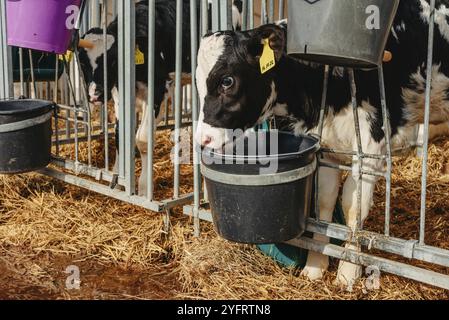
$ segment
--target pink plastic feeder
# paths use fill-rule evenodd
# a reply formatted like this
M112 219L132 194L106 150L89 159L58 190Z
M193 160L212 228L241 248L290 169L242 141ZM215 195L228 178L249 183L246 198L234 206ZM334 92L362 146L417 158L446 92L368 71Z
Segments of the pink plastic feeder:
M75 22L78 15L81 0L7 0L7 26L8 44L14 46L61 54L65 53L69 47Z

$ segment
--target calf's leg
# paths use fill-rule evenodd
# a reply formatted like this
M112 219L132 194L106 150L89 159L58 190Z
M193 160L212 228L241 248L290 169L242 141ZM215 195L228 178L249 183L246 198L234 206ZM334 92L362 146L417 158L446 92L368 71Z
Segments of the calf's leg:
M319 195L320 219L327 222L331 222L332 220L337 198L339 193L340 173L338 170L322 167L319 172ZM329 263L329 257L322 254L311 251L309 251L307 263L301 274L312 280L316 280L321 279L324 273L328 269ZM319 241L328 243L330 238L319 234L314 234L314 239Z
M342 199L342 204L347 224L353 232L357 231L357 218L359 211L359 204L357 198L357 183L359 179L358 175L348 177L344 185ZM362 182L361 213L361 220L362 224L368 215L372 205L375 186L378 179L377 177L368 175L363 175ZM339 265L336 283L337 284L350 287L362 276L362 267L342 260ZM363 170L380 170L383 164L381 160L364 160ZM357 243L349 242L346 245L346 249L359 251L362 249ZM372 154L379 154L379 149ZM366 153L372 153L369 151L365 150Z

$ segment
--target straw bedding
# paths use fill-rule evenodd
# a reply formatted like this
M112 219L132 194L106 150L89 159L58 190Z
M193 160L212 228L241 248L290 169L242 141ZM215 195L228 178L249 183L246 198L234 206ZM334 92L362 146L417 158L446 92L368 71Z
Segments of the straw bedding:
M0 298L77 299L168 299L172 298L193 299L449 299L449 292L386 274L382 275L381 289L373 291L364 290L362 280L349 292L333 285L336 268L335 260L322 281L311 282L299 276L299 271L282 268L252 246L234 245L218 238L209 224L203 222L201 238L194 238L191 218L181 215L181 208L175 209L171 216L171 229L169 233L163 231L163 216L86 191L37 174L11 176L0 176L0 289ZM449 249L449 200L447 193L449 182L449 141L441 140L430 148L427 243ZM419 227L420 163L418 157L396 158L393 179L392 234L410 240L417 236ZM158 132L155 166L157 199L172 197L173 174L170 161L170 132ZM381 182L376 191L375 206L367 223L368 230L382 231L383 224L384 186ZM77 265L81 271L81 290L66 290L64 269L70 265ZM192 191L191 167L185 165L182 169L182 192ZM102 142L94 142L94 165L103 165ZM415 262L415 264L449 274L449 270ZM69 147L63 147L61 152L66 155L73 154ZM84 147L81 157L86 156Z

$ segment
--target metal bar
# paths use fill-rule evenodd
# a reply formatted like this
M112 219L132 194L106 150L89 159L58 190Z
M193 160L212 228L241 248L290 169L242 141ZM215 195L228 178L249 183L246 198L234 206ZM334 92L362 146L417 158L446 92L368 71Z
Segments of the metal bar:
M23 48L19 48L19 56L20 82L20 94L22 98L24 95L25 90L24 71L23 51Z
M249 18L250 22L249 23L249 27L250 29L254 29L254 0L248 0L249 2L248 7L249 5L248 15L249 13Z
M175 145L174 150L174 198L178 198L180 194L180 134L182 118L182 70L182 58L183 50L182 46L183 30L182 26L183 22L183 0L177 0L176 5L176 65L175 88L175 124L174 141Z
M0 62L2 65L2 69L0 72L0 98L9 98L14 95L13 84L12 63L12 59L11 48L7 44L7 32L6 1L1 1L0 4Z
M352 100L352 105L354 117L355 131L357 139L357 164L358 168L357 189L357 226L355 226L358 230L362 230L362 205L362 196L363 166L363 152L361 136L359 117L358 111L357 94L357 90L355 80L354 71L353 69L349 69L350 88Z
M59 145L67 145L72 144L76 141L75 140L74 138L69 138L65 139L59 139ZM92 139L99 139L103 137L103 135L101 134L97 135L92 135ZM80 142L85 142L87 141L87 137L79 137L78 140ZM51 142L54 144L57 142L54 140Z
M322 94L321 106L320 111L318 131L319 138L320 144L321 142L323 133L324 123L326 112L327 106L326 108L327 100L328 87L329 77L329 65L326 65L324 71L323 85ZM319 176L320 166L317 166L315 177L315 214L318 221L320 220L320 215L319 192Z
M209 9L208 0L202 0L201 3L201 36L203 36L207 34L209 30L210 26L209 25Z
M80 61L79 56L79 52L77 47L75 47L74 52L74 56L76 60L76 63L80 77L81 81L80 82L80 86L83 96L83 105L85 109L85 119L87 123L84 126L88 141L88 146L87 144L88 152L88 165L91 166L92 164L92 140L91 136L92 132L91 125L92 121L91 112L89 104L89 100L86 86L86 82L84 79L84 75L82 70Z
M232 16L232 0L221 0L220 3L220 30L232 30L233 26Z
M212 24L211 28L212 32L215 32L220 30L220 9L219 4L220 6L220 1L218 0L212 0L212 14L211 12L212 20Z
M267 0L269 1L268 8L268 19L269 23L273 23L274 21L274 14L275 16L274 7L274 0Z
M263 25L267 24L269 20L268 15L267 3L266 1L268 0L262 0L261 13L261 24Z
M371 249L376 249L411 259L414 259L434 264L437 264L445 267L449 267L449 250L442 249L423 245L416 243L412 247L410 241L387 236L377 233L365 231L362 231L354 235L360 240L361 244ZM323 222L324 221L317 222L310 218L307 225L307 231L324 235L330 238L338 239L343 241L350 240L353 236L353 232L349 227L338 224Z
M192 102L191 106L192 110L192 116L193 126L192 130L193 152L194 178L194 236L199 237L200 235L200 226L199 211L201 196L201 187L200 160L200 156L197 150L198 146L194 137L198 126L199 110L199 105L197 88L196 83L196 73L192 71ZM190 0L191 12L191 56L192 70L195 70L197 63L198 44L197 15L197 9L196 0Z
M289 241L288 244L300 247L304 249L322 253L322 254L353 263L368 266L377 266L380 271L393 274L445 289L449 289L449 276L424 269L382 258L362 253L331 244L321 242L308 238L302 238Z
M28 49L28 51L30 67L31 78L32 86L31 98L34 99L36 99L36 94L37 90L36 86L34 70L34 65L32 55L32 50L30 49Z
M246 31L248 28L248 0L242 0L242 31Z
M148 31L149 38L148 67L149 65L148 74L148 106L147 104L148 112L149 129L147 141L147 162L148 174L146 178L147 180L147 198L150 202L154 197L154 184L153 186L154 176L153 166L154 160L154 129L155 125L154 121L155 107L154 109L155 101L155 53L156 19L156 13L155 0L149 0L149 33ZM145 122L145 119L141 120Z
M319 165L322 166L334 169L339 169L337 170L352 172L353 168L349 166L333 163L320 159L319 160ZM363 175L367 175L384 178L386 177L386 173L384 172L379 172L363 169L362 168L361 172Z
M51 164L65 170L73 171L78 170L78 175L85 175L93 178L99 181L104 181L109 183L114 180L114 175L107 170L101 169L96 168L82 164L75 165L74 161L68 159L64 159L57 157L52 157ZM117 181L117 185L123 186L125 182L121 177Z
M430 116L432 81L433 53L435 21L435 0L431 0L430 3L429 31L428 46L427 69L426 82L425 113L424 120L423 154L422 163L421 199L420 218L420 231L419 240L420 244L425 244L426 216L427 178L428 161L429 137Z
M345 241L350 240L355 236L363 246L366 246L369 250L376 249L389 253L401 256L409 259L413 259L439 265L445 267L449 267L449 250L447 250L419 244L412 246L410 241L396 238L373 232L363 231L354 234L352 229L344 225L320 221L310 218L307 223L307 231L313 233L320 234L335 239ZM201 220L209 222L213 222L212 216L210 212L207 208L201 207L199 211L199 215ZM183 208L184 215L192 216L193 206L188 205Z
M133 195L130 195L126 192L120 191L98 183L69 174L67 174L51 168L48 168L38 171L38 172L44 175L49 176L69 184L94 192L131 204L156 212L163 212L166 206L159 202L149 201L145 198Z
M77 110L78 108L76 102L76 94L72 83L68 73L67 73L69 69L67 60L65 55L63 55L63 59L65 66L67 81L69 85L70 92L71 92L74 103L74 111L75 109L74 116L74 121L75 141L75 163L79 165L79 151L78 130L78 121ZM70 117L70 111L67 111L67 112ZM67 121L68 125L71 121Z
M322 148L321 147L320 152L325 153L342 155L351 156L357 156L357 152L351 151L347 151L339 150L328 148ZM386 158L386 156L385 155L381 155L369 154L364 153L362 156L363 158L368 159L385 160Z
M108 87L108 66L107 47L108 46L104 45L103 56L104 62L103 66L104 70L103 76L104 80L104 85L103 87L105 91L103 105L103 115L104 137L104 148L105 164L104 166L106 170L109 170L109 134L108 129L109 125L108 110L108 94L109 96ZM103 0L103 43L107 45L107 37L108 15L108 9L107 0Z
M392 181L391 183L392 169L392 156L391 133L390 118L387 106L384 77L383 68L382 64L378 68L379 78L379 83L383 120L383 128L385 136L386 148L386 161L387 165L386 176L386 192L385 215L385 235L388 236L390 235L391 207L391 189Z
M279 20L283 20L285 15L285 4L284 0L279 0L279 14L278 18Z
M124 165L121 173L124 173L126 184L126 191L129 196L135 194L135 138L136 116L133 108L125 107L135 105L135 6L134 2L128 2L120 1L118 10L119 30L119 65L120 111L120 135L124 138L122 142L123 146L119 153Z

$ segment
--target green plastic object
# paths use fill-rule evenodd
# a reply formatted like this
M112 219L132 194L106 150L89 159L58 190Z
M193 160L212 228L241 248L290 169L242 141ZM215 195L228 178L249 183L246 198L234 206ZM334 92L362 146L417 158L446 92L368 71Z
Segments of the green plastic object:
M281 243L282 244L278 244L258 245L258 249L265 255L271 258L275 261L280 265L287 268L296 268L303 269L307 261L307 257L308 251L297 247ZM338 202L335 209L334 214L333 221L334 223L345 224L345 220L343 211L340 203ZM342 241L331 239L331 244L342 245ZM312 236L310 233L305 236Z

